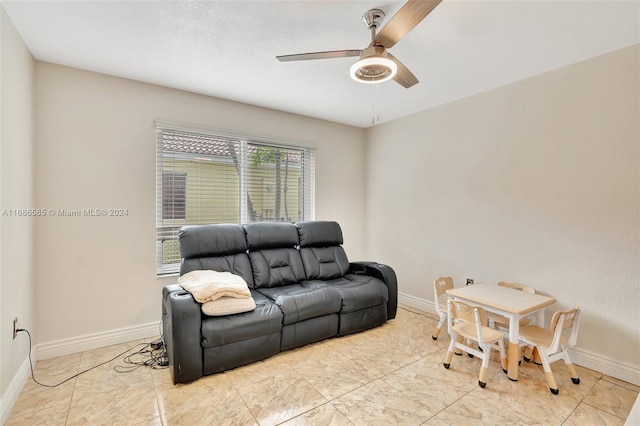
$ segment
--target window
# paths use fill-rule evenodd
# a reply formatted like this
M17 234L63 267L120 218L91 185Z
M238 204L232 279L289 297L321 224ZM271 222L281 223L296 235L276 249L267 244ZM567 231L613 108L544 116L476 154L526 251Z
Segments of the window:
M162 216L163 220L178 219L186 219L186 181L187 173L162 172Z
M178 273L180 258L177 236L180 227L187 225L218 223L246 223L265 220L294 222L304 220L312 220L314 215L314 149L307 146L297 146L250 137L231 136L218 132L184 129L171 125L157 124L157 199L156 208L157 274Z

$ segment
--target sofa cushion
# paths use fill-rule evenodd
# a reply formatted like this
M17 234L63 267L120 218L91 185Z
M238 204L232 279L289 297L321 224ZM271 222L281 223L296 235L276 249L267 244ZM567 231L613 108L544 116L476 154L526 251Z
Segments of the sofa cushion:
M300 253L307 279L335 279L343 276L349 271L349 263L346 254L341 246L332 246L330 247L309 247L300 249Z
M338 223L327 221L312 221L308 222L301 222L296 224L300 241L300 252L306 274L306 279L335 279L344 276L347 272L349 268L349 262L344 249L340 246L343 241L341 228Z
M263 294L277 305L279 306L284 316L283 325L291 324L313 318L336 313L340 311L341 305L341 296L334 289L329 287L321 288L306 288L298 284L271 288L260 288L259 292Z
M249 253L250 262L253 272L253 281L256 288L264 288L281 286L291 284L298 283L306 278L305 272L300 255L299 250L292 248L279 248L281 249L260 250Z
M257 307L252 311L233 315L215 317L203 317L201 329L202 333L202 339L201 343L204 348L219 346L254 338L260 336L264 336L281 331L283 315L279 307L272 303L268 298L252 289L251 295Z
M244 229L241 225L227 224L215 224L213 225L202 225L186 226L180 229L178 236L182 261L180 268L180 275L197 270L211 270L221 272L229 272L241 276L247 283L250 289L254 287L252 269L247 253L248 246L246 241Z
M265 249L280 248L293 248L299 246L299 241L298 232L295 225L291 223L281 222L258 222L243 225L246 236L247 245L250 251Z
M338 246L343 244L343 238L341 228L337 222L327 221L309 221L305 222L300 222L296 224L299 236L300 247L317 247Z
M329 288L334 290L340 294L342 301L341 313L348 313L378 305L387 303L389 297L387 286L380 280L374 277L363 275L348 274L341 278L330 280L310 280L304 281L300 284L305 288L316 289Z
M249 288L254 288L253 274L249 258L245 252L240 254L214 257L207 257L183 259L180 268L180 274L183 275L189 272L199 270L209 270L221 272L229 272L233 274L241 276L246 282Z
M231 224L214 224L210 225L203 225L185 226L180 229L178 234L180 250L180 254L182 258L214 257L246 252L248 248L244 230L241 225Z

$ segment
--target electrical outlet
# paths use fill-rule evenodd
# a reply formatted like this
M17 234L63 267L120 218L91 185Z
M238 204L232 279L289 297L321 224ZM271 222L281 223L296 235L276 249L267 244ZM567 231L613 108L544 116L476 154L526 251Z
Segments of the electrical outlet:
M16 317L13 321L13 338L14 340L17 336L18 322L18 318Z
M466 280L466 285L469 285L474 283L474 279L468 278Z

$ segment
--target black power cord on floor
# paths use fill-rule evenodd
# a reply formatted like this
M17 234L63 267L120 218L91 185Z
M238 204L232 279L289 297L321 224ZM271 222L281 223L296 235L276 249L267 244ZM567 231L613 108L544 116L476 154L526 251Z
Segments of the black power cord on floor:
M26 329L19 329L15 332L23 332L27 333L29 340L29 350L28 355L32 379L37 384L44 387L53 388L57 387L83 374L115 360L136 348L141 347L137 352L126 357L124 362L129 357L137 354L141 354L145 351L153 352L153 359L156 360L148 364L147 365L153 368L163 368L168 365L167 357L165 348L162 340L160 339L150 343L140 343L135 345L107 360L75 374L53 385L41 383L35 378L33 364L31 356L32 348L32 338L30 332ZM148 350L151 348L155 345L157 349ZM120 372L126 372L124 371L117 371L116 366L113 370ZM160 350L164 355L157 353ZM157 361L158 366L154 366Z
M125 366L119 365L114 366L114 370L119 373L126 373L137 369L141 367L149 367L153 369L163 369L168 367L168 359L164 343L161 339L157 339L139 350L124 357L123 361L126 365Z

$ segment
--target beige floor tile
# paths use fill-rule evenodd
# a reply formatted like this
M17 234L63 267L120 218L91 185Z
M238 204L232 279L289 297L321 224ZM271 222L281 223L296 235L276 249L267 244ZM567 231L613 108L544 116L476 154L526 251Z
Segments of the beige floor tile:
M537 421L525 415L514 410L508 405L497 400L487 396L486 389L482 389L478 388L460 399L439 413L437 414L437 418L451 425L480 424L492 425L505 424L517 424L519 425L542 424Z
M597 371L584 367L577 365L575 365L577 372L577 373L580 377L586 374L598 378L598 379L603 377L604 375L601 373Z
M137 341L114 345L109 346L82 353L82 356L79 368L82 370L88 369L108 361L113 364L110 364L111 368L115 365L127 366L122 360L124 356L132 354L146 347L146 343L142 340ZM113 361L109 361L114 357L116 357Z
M236 389L252 385L261 380L271 378L278 375L290 372L292 364L286 364L278 354L265 360L229 370L223 373L231 382Z
M323 405L298 416L281 424L288 426L352 426L353 424L331 404L328 403Z
M565 426L583 426L587 425L592 426L624 426L625 420L603 411L582 402L568 417L562 425Z
M12 415L22 416L22 415L53 408L68 409L70 404L74 389L76 378L57 387L51 388L43 387L35 383L29 378L12 410ZM39 379L41 377L35 376Z
M154 419L160 415L155 395L153 382L150 372L146 369L141 369L126 373L118 373L106 365L82 375L77 378L67 422L68 425L129 424L139 423L148 420Z
M58 405L50 405L45 408L17 412L13 411L4 426L21 426L44 425L49 425L54 426L61 425L65 425L69 408L68 404L62 404Z
M376 377L380 377L402 367L418 360L421 357L413 351L408 344L399 345L386 331L380 330L384 326L366 332L334 339L327 341L327 344L353 361L365 368ZM381 356L380 351L384 347L384 356Z
M134 391L130 390L126 393L114 392L105 393L101 398L84 398L76 402L72 402L67 420L67 425L89 425L137 424L155 421L159 414L157 403L153 394L147 390Z
M162 418L163 417L159 416L151 419L146 419L138 423L134 423L130 425L132 426L161 426L163 425Z
M83 353L77 353L38 361L37 362L34 367L34 371L38 380L42 382L45 380L49 380L53 382L63 380L77 373L82 354Z
M424 317L419 317L417 321L411 321L393 331L388 333L389 342L394 345L400 348L404 348L405 353L417 355L421 357L448 347L449 339L446 329L442 331L438 340L434 341L432 335L438 322Z
M386 375L381 380L405 395L418 401L432 413L437 413L477 387L477 373L472 373L466 370L450 371L445 369L442 364L443 353L439 352Z
M443 420L439 419L436 415L421 425L424 426L451 426L451 425Z
M332 400L338 397L356 389L376 378L368 369L336 352L329 357L324 359L318 359L312 362L306 362L299 365L294 364L293 368L316 389L328 400Z
M166 379L167 372L161 371L154 371L153 375L156 396L160 412L166 425L228 424L248 425L257 424L254 418L227 376L223 374L212 375L202 379L186 384L172 385L170 380Z
M326 403L326 399L299 374L294 370L290 369L286 371L279 371L238 388L234 382L234 387L249 409L251 413L261 426L275 425L299 415Z
M399 425L403 424L410 425L418 425L431 418L434 414L421 402L395 389L381 380L377 380L330 402L355 425Z
M513 411L523 414L544 424L557 425L561 424L580 402L582 396L573 392L568 392L569 386L583 386L572 384L569 380L569 384L559 383L560 391L557 396L550 392L544 376L536 374L531 375L532 367L528 369L523 365L517 382L510 381L505 374L497 374L492 377L486 388L474 395L481 395L486 398L491 398L496 400ZM583 388L588 390L590 387L586 382Z
M187 425L192 426L207 426L211 425L220 426L258 426L258 424L253 418L247 419L241 417L237 418L231 417L221 417L214 411L207 411L205 412L198 411L186 412L170 417L166 416L161 416L163 421L162 426L183 426Z
M601 379L591 390L588 395L584 398L583 402L608 413L623 419L627 418L635 401L638 396L638 392L634 391L622 386Z
M607 375L603 375L602 380L624 387L633 391L638 392L640 393L640 386L632 384L616 378Z

